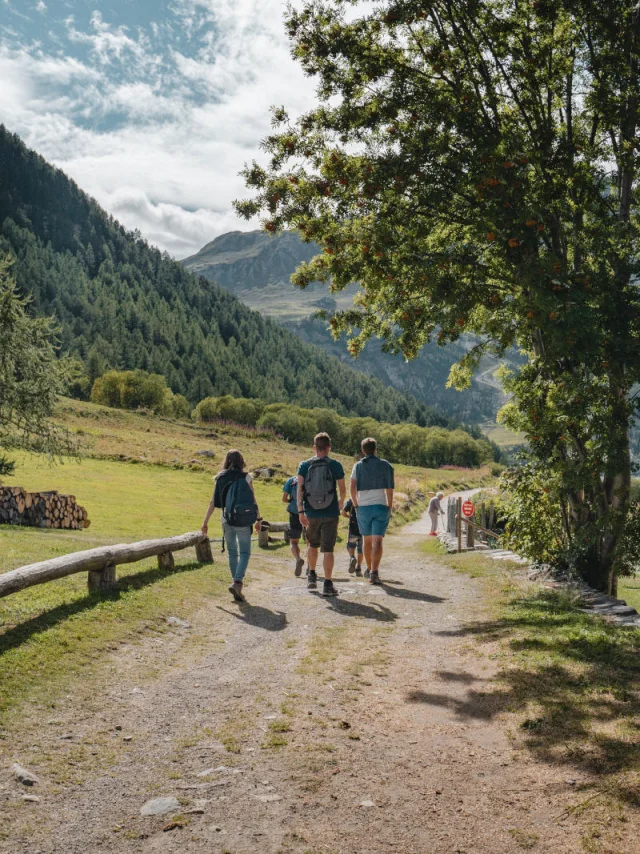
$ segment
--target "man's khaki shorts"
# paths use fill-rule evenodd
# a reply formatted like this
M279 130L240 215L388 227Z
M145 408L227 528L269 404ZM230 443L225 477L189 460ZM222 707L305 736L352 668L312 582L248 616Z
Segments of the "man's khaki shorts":
M317 517L315 518L309 518L309 525L306 530L308 545L313 548L320 548L321 552L326 553L331 553L334 551L338 530L339 517Z

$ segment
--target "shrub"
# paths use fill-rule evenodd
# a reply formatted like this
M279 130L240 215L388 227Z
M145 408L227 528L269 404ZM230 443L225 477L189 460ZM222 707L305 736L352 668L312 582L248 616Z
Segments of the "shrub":
M391 424L361 417L355 418L344 417L327 408L306 409L290 403L266 404L262 401L225 396L220 398L210 397L202 400L191 414L194 420L205 422L231 421L240 424L268 429L291 442L310 445L318 432L325 431L331 436L334 451L354 455L360 451L361 440L370 434L377 438L379 454L393 462L400 462L411 465L437 468L446 464L473 469L493 460L493 450L486 438L476 439L463 430L449 430L439 427L421 427L412 423Z
M173 395L163 376L139 370L133 371L109 371L95 380L91 392L91 400L95 403L117 408L128 409L147 409L159 414L172 414L172 402Z
M229 421L246 426L255 426L258 422L265 407L264 403L260 400L243 398L235 398L230 395L219 397L208 397L201 401L194 410L192 416L196 421L205 422L220 420Z
M191 407L187 398L180 394L174 394L170 392L166 399L167 413L177 419L184 420L189 419Z

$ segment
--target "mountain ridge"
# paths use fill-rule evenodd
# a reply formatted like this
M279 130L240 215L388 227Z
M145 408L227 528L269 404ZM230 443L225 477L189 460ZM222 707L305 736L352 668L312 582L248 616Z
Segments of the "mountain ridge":
M381 342L372 340L357 360L353 360L347 350L345 340L335 341L328 330L327 324L312 317L321 309L329 311L350 307L358 287L355 283L344 291L331 294L324 283L317 283L304 290L297 289L290 282L290 277L298 265L322 251L317 244L304 242L297 233L290 231L274 236L261 231L235 231L218 236L199 251L182 262L187 268L221 285L249 306L277 320L288 329L360 371L414 396L427 405L433 405L449 417L469 423L493 422L504 397L495 383L483 381L482 376L474 379L471 390L462 393L446 387L450 367L468 350L463 341L443 347L433 343L427 344L414 361L406 364L403 358L383 352ZM483 375L498 367L498 360L485 359L482 366Z
M53 167L0 124L0 250L14 258L14 273L20 290L30 295L35 312L55 315L59 323L61 351L80 358L92 379L108 368L126 369L139 368L164 375L173 390L186 395L193 404L210 395L229 394L334 409L341 414L368 415L383 421L413 420L424 425L456 426L448 419L411 397L351 369L249 308L216 284L188 272L184 266L145 242L139 232L128 232L60 170Z

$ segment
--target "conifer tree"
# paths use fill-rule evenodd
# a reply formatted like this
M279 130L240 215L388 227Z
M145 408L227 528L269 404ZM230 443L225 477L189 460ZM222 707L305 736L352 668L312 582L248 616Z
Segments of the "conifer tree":
M13 464L2 451L28 448L53 455L72 451L73 445L67 433L52 423L51 417L57 398L65 389L65 365L56 359L55 329L50 319L30 316L27 301L18 294L11 272L11 266L7 258L0 256L0 474L9 474L13 469Z

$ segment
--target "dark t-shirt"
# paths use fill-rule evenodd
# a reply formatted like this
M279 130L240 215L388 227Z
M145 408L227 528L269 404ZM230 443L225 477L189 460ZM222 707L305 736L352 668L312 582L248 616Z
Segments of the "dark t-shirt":
M312 508L305 499L303 503L305 513L308 518L340 517L340 511L338 497L337 482L345 477L344 469L339 461L330 458L326 458L336 483L336 491L332 502L327 508L319 510ZM309 466L311 460L307 460L300 463L298 470L298 474L306 478Z
M353 536L360 536L361 534L358 524L357 518L356 509L351 498L349 498L345 503L343 509L344 511L349 513L349 534Z
M248 478L246 472L233 468L221 472L216 476L214 494L214 507L219 508L224 508L226 491L229 486L236 480Z

